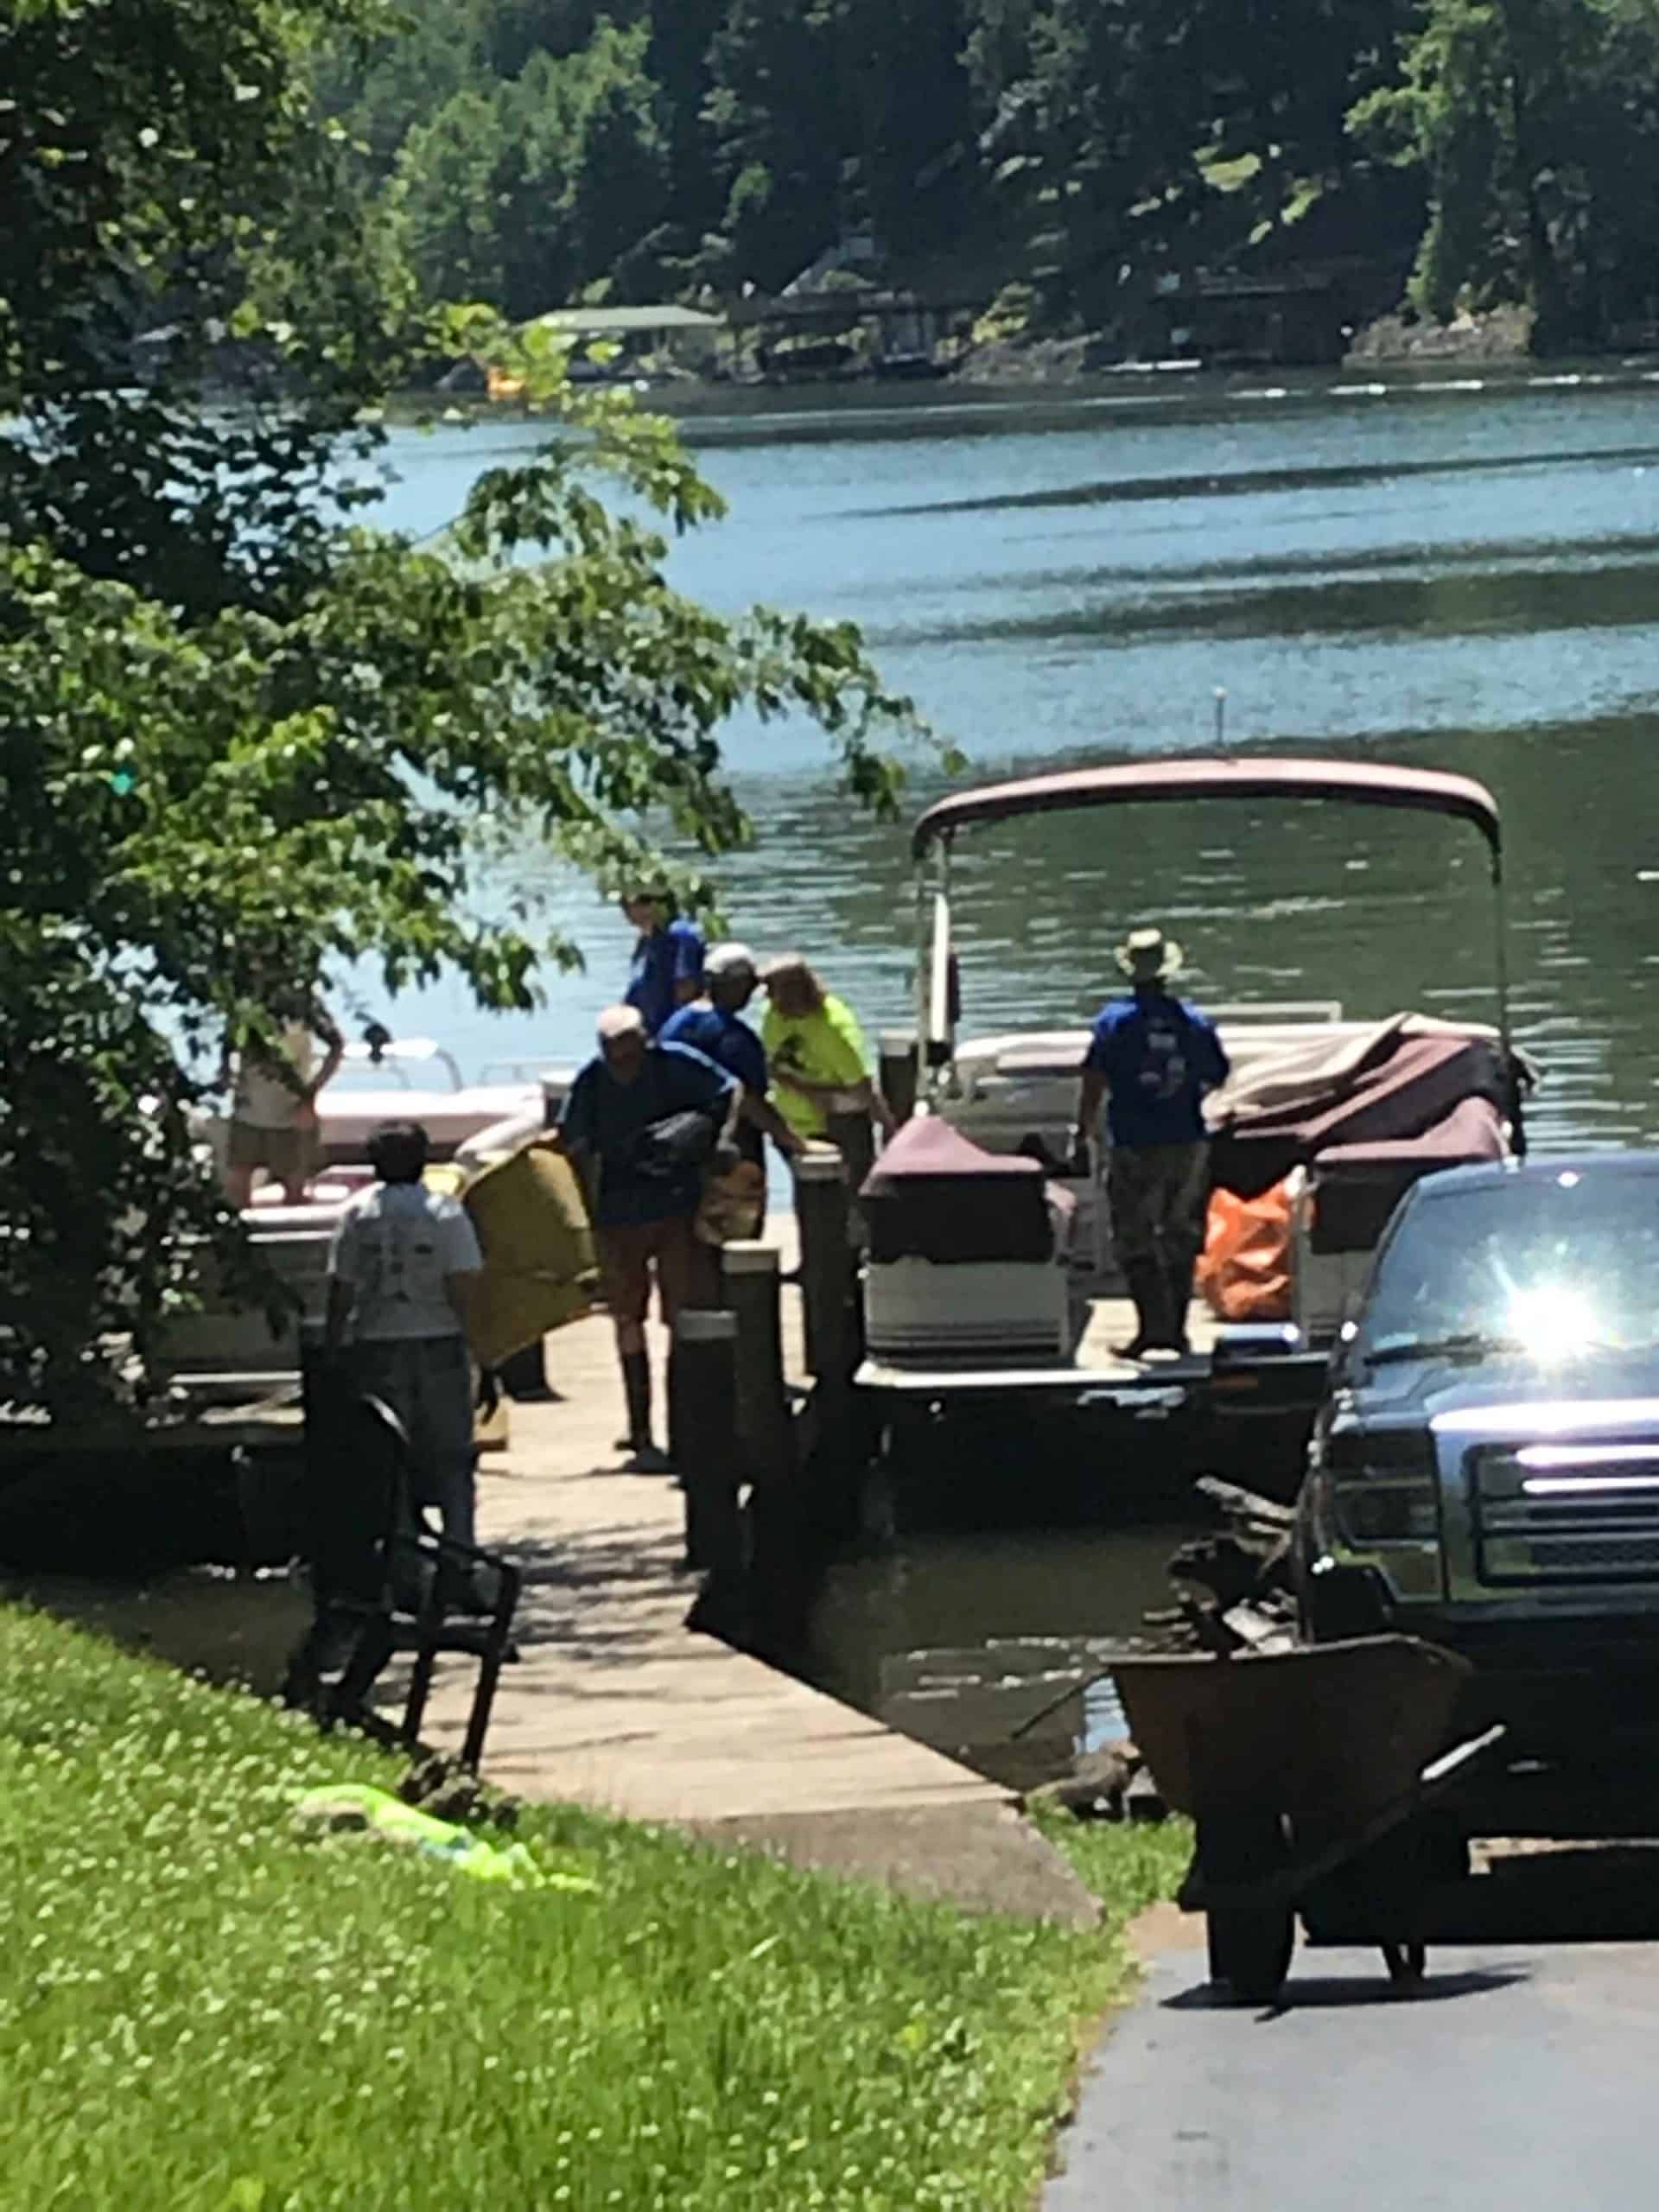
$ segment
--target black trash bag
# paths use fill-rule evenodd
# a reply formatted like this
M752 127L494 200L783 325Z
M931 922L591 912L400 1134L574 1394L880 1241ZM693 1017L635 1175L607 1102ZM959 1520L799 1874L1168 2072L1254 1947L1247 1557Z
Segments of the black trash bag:
M635 1150L635 1166L642 1174L666 1179L680 1178L707 1163L715 1151L720 1127L709 1113L692 1108L669 1115L648 1125L640 1134Z

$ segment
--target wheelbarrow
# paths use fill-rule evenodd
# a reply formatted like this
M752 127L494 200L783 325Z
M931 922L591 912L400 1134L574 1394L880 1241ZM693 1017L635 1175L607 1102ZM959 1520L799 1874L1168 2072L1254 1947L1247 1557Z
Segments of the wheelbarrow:
M1445 1802L1503 1737L1501 1726L1447 1749L1455 1708L1472 1669L1462 1657L1413 1637L1387 1635L1270 1653L1154 1656L1119 1662L1112 1669L1131 1732L1166 1804L1194 1818L1197 1845L1179 1902L1206 1914L1211 1977L1248 2001L1269 2002L1284 1984L1300 1914L1312 1942L1376 1942L1392 1980L1411 1982L1426 1972L1425 1929L1434 1891L1467 1872L1466 1840Z

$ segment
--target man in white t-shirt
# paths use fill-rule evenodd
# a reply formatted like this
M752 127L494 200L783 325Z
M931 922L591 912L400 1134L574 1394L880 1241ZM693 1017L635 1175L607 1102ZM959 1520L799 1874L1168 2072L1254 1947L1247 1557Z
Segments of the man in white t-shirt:
M282 1183L286 1204L297 1205L322 1158L315 1097L339 1070L345 1044L329 1014L316 1005L305 1020L286 1020L280 1027L280 1050L271 1056L248 1046L237 1056L225 1186L231 1204L239 1209L250 1205L255 1173L263 1170ZM324 1046L320 1067L315 1046Z
M381 1180L346 1202L330 1249L327 1345L331 1355L341 1351L350 1323L352 1373L358 1388L383 1400L401 1419L410 1438L416 1499L439 1507L445 1535L461 1544L474 1543L474 1388L466 1331L470 1302L483 1262L473 1223L457 1199L425 1190L421 1179L428 1154L428 1132L416 1122L385 1123L370 1137L369 1157Z

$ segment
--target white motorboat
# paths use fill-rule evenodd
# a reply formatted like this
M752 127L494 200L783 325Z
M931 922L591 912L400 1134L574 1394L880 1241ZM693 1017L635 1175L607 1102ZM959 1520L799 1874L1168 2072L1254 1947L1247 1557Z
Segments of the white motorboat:
M258 1310L236 1309L209 1296L197 1311L179 1316L168 1328L163 1361L174 1387L195 1399L224 1402L260 1396L298 1379L302 1328L321 1324L326 1306L328 1250L340 1209L353 1192L373 1179L365 1154L373 1128L388 1120L415 1120L428 1130L434 1163L471 1162L511 1149L551 1120L575 1072L572 1067L525 1063L486 1069L487 1080L468 1084L453 1056L434 1039L395 1039L376 1033L346 1046L342 1067L316 1100L324 1159L299 1206L285 1204L280 1186L269 1180L257 1187L244 1217L258 1255L294 1301L289 1317L276 1329ZM202 1126L200 1136L216 1160L223 1160L228 1123L217 1116Z

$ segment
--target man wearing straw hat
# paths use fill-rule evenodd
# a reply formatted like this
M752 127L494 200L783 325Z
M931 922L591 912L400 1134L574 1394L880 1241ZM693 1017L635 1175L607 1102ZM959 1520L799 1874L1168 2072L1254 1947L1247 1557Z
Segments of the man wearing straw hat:
M1209 1149L1201 1108L1203 1095L1225 1081L1230 1065L1212 1021L1167 988L1181 970L1182 950L1155 926L1135 929L1117 951L1117 961L1132 987L1128 995L1109 1001L1098 1015L1083 1067L1077 1136L1080 1143L1095 1134L1104 1094L1111 1141L1107 1179L1116 1250L1136 1310L1137 1331L1122 1356L1138 1359L1153 1350L1187 1351L1186 1317L1196 1262L1203 1247L1209 1191Z

